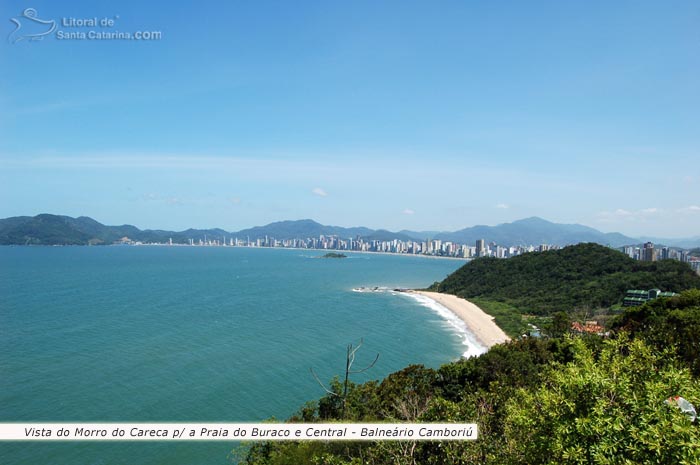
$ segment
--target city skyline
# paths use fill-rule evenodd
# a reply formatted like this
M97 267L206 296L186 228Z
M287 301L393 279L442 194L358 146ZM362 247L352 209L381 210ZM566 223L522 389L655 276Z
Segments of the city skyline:
M248 236L241 238L237 233L224 233L221 237L215 236L198 240L191 238L175 243L172 238L165 242L144 243L140 241L135 241L125 236L113 243L120 245L152 245L218 247L274 248L341 251L367 253L386 253L402 255L425 256L442 258L469 259L487 257L506 259L533 252L542 252L562 249L559 245L547 243L507 246L482 239L475 240L473 245L458 241L434 239L382 240L371 240L360 237L352 238L344 238L337 234L322 234L317 237L312 237L289 239L279 239L267 235L263 238L252 239ZM652 242L647 242L640 246L628 245L620 247L607 246L623 253L634 260L650 262L661 260L674 260L687 263L696 273L700 274L700 258L694 256L688 248L667 246L656 249Z
M216 4L216 8L190 5L162 6L129 1L114 5L82 1L56 2L11 0L0 5L4 38L17 37L12 21L30 6L42 20L53 20L64 33L99 30L159 32L155 41L61 39L53 36L0 44L0 106L0 197L0 217L50 213L98 218L106 224L135 224L142 228L218 227L235 230L285 219L313 218L324 224L373 228L452 231L479 224L495 225L537 215L559 223L576 223L630 236L691 237L700 233L700 139L696 122L700 120L699 5L685 0L670 8L652 2L570 5L555 2L499 8L485 2L446 2L438 7L401 2ZM100 19L114 20L114 26L99 28ZM94 17L99 26L81 26Z

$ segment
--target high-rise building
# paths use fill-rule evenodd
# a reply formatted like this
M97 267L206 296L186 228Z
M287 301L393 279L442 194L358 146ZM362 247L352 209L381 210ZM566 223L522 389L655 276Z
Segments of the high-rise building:
M654 245L652 242L648 242L644 244L642 252L642 260L645 261L655 261L656 259L655 254Z
M500 246L496 246L496 257L499 258L506 258L507 254L507 249L504 247Z
M478 239L475 244L476 248L476 255L477 257L481 257L485 255L485 240L483 239Z

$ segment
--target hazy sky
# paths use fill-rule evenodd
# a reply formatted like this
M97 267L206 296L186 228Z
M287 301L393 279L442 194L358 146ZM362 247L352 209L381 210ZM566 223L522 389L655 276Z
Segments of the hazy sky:
M532 216L630 234L674 237L700 235L700 3L695 1L505 2L477 1L250 1L188 2L4 0L0 12L0 217L49 213L90 216L106 224L130 223L142 228L221 227L230 231L284 219L312 218L324 224L422 230L453 230L477 224L495 224ZM92 31L161 32L160 40L58 39L61 34ZM64 18L87 19L113 19L114 26L72 27L63 25ZM30 38L51 28L22 16L26 7L36 10L35 19L56 22L56 29L39 40Z

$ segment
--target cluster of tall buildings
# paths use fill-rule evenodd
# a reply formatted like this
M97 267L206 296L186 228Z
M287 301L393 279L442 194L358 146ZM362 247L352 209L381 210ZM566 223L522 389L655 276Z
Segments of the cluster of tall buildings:
M636 246L626 246L622 248L623 253L634 259L642 261L655 261L667 259L673 259L685 262L689 262L691 257L689 251L668 247L656 248L652 242L645 242L642 247Z
M459 258L493 257L500 258L507 258L533 251L543 251L558 248L557 246L543 244L538 246L519 246L505 247L492 243L488 243L483 239L477 240L473 246L454 242L435 239L419 241L408 241L396 239L388 240L370 240L359 237L352 239L344 239L335 235L321 235L316 238L278 240L269 236L253 239L248 238L242 239L236 237L217 239L189 240L190 245L286 248L370 252L423 255Z
M700 259L691 255L689 251L676 248L666 247L656 248L652 242L646 242L641 247L637 246L626 246L621 249L625 254L634 259L642 261L654 261L670 259L688 263L696 272L700 272Z

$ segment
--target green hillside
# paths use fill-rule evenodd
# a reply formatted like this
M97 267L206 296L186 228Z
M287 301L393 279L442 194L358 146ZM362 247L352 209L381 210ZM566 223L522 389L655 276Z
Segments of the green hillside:
M645 289L657 288L667 291L680 292L687 289L700 287L700 278L687 264L672 260L645 262L634 260L615 250L595 244L587 243L563 248L559 250L526 254L509 259L482 258L474 260L460 268L441 282L431 286L431 290L457 295L464 298L501 302L516 308L521 312L539 315L550 315L556 312L584 308L594 309L608 307L620 303L627 289Z
M41 214L33 217L13 217L0 220L0 245L87 245L110 244L124 237L137 241L146 242L166 242L172 239L174 243L186 244L191 239L198 240L205 237L221 239L230 234L220 229L196 230L192 229L180 232L155 230L141 230L131 225L109 226L100 223L91 218L82 216L77 218L61 215Z

